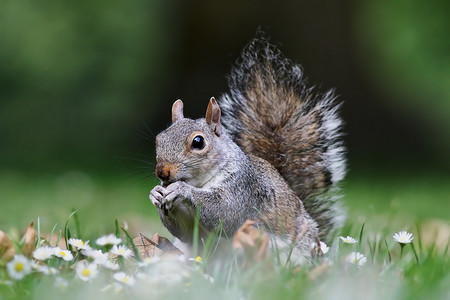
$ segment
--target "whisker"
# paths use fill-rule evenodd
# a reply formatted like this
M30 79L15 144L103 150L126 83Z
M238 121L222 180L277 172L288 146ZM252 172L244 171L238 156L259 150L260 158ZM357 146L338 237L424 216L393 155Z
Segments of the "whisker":
M154 141L156 137L155 135L144 120L142 120L142 124L143 123L145 127L151 135Z

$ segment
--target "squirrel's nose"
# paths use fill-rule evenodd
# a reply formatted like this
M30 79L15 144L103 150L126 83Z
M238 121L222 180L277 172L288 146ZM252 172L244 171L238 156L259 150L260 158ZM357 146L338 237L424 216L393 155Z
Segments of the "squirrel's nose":
M175 172L174 170L174 166L173 166L169 164L157 164L155 170L155 175L163 181L169 181L171 177L172 176L173 176Z

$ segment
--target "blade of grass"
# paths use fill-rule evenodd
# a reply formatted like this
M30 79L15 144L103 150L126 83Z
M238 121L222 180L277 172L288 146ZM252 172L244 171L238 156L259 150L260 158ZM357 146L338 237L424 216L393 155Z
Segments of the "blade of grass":
M81 239L81 235L80 224L77 212L75 209L72 209L73 212L75 212L73 216L75 225L75 229L76 231L75 233L77 238Z
M200 209L201 209L200 206L199 206L196 211L194 222L193 241L193 257L196 257L198 254L198 249L199 227Z
M73 251L72 247L69 243L68 245L68 241L71 237L71 233L69 228L66 228L64 237L65 241L66 247L68 250Z
M72 251L72 246L68 244L68 241L71 237L70 231L68 225L69 221L73 215L77 213L77 211L73 211L69 216L66 221L65 223L64 230L64 235L66 247L68 249L71 251Z
M230 289L231 281L233 280L231 280L233 269L233 264L231 264L229 268L227 277L226 281L226 285L225 285L227 289ZM238 258L234 257L235 258L235 262L237 265L236 259Z
M375 257L381 253L381 249L382 245L381 237L377 236L375 238L375 244L374 249L375 253Z
M411 243L411 247L415 256L417 263L418 265L419 263L419 259L417 253L415 249L414 243Z
M376 263L375 262L375 252L376 240L372 247L372 243L371 243L369 238L368 237L367 241L369 248L370 255L372 259L372 264Z
M392 261L392 260L388 244L386 239L384 239L386 247L387 255L388 253L389 263L393 262Z
M48 242L51 247L51 242L54 232L55 228L56 229L57 224L56 222L52 229L49 237L49 241ZM59 244L54 245L56 246Z
M208 236L206 240L203 244L202 256L205 262L209 261L210 257L212 257L216 250L218 245L221 233L222 226L222 222L221 222L215 232L213 233L208 234Z
M127 239L131 246L134 254L135 255L135 259L139 262L141 262L140 255L139 257L139 252L136 246L133 241L132 237L131 237L126 229L122 227L121 229L125 234L127 238Z
M56 242L56 246L58 246L59 245L62 234L62 232L63 231L59 230L59 234Z
M366 223L363 223L360 231L359 237L359 241L357 245L358 252L359 252L361 248L363 235L365 224Z
M443 255L443 257L447 257L447 254L450 247L450 240L449 240L445 248Z
M220 227L220 229L218 233L217 242L216 241L215 246L212 252L213 255L217 250L218 246L219 248L220 241L222 237L223 234L225 237L225 239L227 239L226 234L223 228L223 224L221 220Z
M416 221L415 224L417 232L417 237L419 249L420 253L423 253L422 238L421 225L420 227L419 221Z
M118 219L115 219L115 233L116 237L120 238L120 229Z
M291 257L296 245L293 242L290 246L289 252L287 257L286 260L284 267L285 268L287 268L289 265L290 267Z
M339 234L337 238L336 238L337 240L338 241L333 243L336 245L334 252L334 254L333 258L336 259L337 259L338 256L340 252L340 245L341 247L340 243L341 244L339 240ZM331 257L331 254L330 255Z
M41 236L40 223L40 219L38 216L37 221L37 242L36 247L39 247L41 243Z

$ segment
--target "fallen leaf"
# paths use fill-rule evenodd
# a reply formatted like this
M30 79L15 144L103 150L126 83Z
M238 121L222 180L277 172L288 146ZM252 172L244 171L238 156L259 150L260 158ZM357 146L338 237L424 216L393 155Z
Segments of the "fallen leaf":
M60 249L67 250L67 249L64 237L60 236L60 234L58 233L53 233L51 236L50 233L42 233L41 235L42 239L41 242L41 246L43 245L47 245L53 247L59 247ZM59 239L59 243L57 244L58 239Z
M242 257L242 266L246 266L252 264L263 261L266 257L268 247L269 239L268 235L264 232L258 229L254 226L256 223L248 219L238 230L235 234L233 238L233 249L237 250L241 253Z
M309 272L308 276L310 280L314 280L322 276L328 272L331 268L330 264L326 262L324 262Z
M435 247L442 253L449 250L450 245L449 240L450 242L450 222L442 219L434 219L423 223L422 226L422 242L424 246L429 247Z
M179 255L184 253L176 247L166 238L161 236L157 233L150 239L140 233L137 237L133 238L133 242L137 248L141 259L148 258L155 256L161 256L166 254L173 255Z
M28 226L22 239L23 241L23 245L21 251L25 256L31 257L31 256L33 252L36 248L37 233L34 227L34 223L32 221L31 224Z
M8 261L12 260L15 254L15 250L11 242L7 236L3 231L0 231L0 260L4 261Z

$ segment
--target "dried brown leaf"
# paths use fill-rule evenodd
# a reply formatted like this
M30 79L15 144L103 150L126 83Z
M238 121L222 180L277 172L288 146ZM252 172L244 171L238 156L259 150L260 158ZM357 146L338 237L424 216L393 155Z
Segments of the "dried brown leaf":
M11 242L7 236L3 231L0 231L0 260L5 261L9 261L13 258L15 254L15 250L12 243Z
M331 267L329 263L325 262L324 262L309 272L308 277L312 280L314 280L322 276L327 273L330 269Z
M133 238L133 242L138 249L139 255L142 259L149 258L156 256L160 256L168 254L171 255L178 255L183 253L176 247L166 238L161 236L157 233L150 239L140 233L137 237Z
M241 252L243 258L242 265L245 266L253 264L259 262L263 261L266 257L268 247L269 239L268 235L264 232L258 229L254 226L255 222L248 219L238 230L235 234L233 238L233 248Z
M31 223L27 228L24 234L23 239L23 246L21 252L26 256L31 257L32 254L36 247L37 233L34 227L34 223L32 221Z
M433 219L428 221L427 221L422 224L422 242L425 247L436 247L438 251L442 253L448 250L450 238L450 222L446 220L442 219Z
M60 236L61 235L57 233L53 233L51 236L47 231L47 233L43 233L41 234L42 240L42 244L49 246L53 246L61 248L59 249L67 250L66 244L64 238ZM58 240L59 237L59 242L57 245L56 243Z

